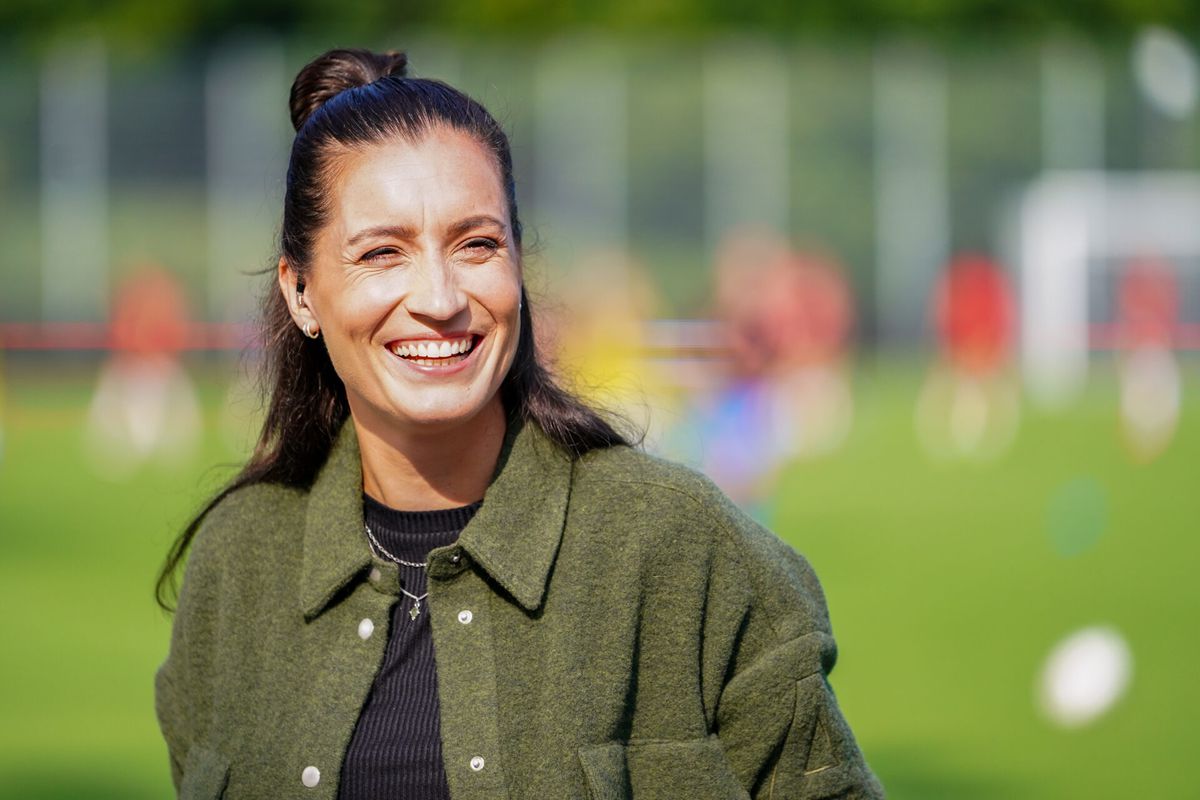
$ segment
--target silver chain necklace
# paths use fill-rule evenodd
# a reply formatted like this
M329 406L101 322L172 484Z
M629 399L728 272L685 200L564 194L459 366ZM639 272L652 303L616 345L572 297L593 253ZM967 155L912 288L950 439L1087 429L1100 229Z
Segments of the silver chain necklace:
M398 564L415 568L425 568L426 564L407 561L399 558L384 548L373 535L368 525L364 524L364 529L374 551L388 559ZM410 619L415 622L421 611L421 601L428 597L429 591L419 596L415 595L400 586L399 590L414 602L409 612Z
M414 568L425 568L426 564L422 562L412 562L401 559L391 553L381 545L379 541L374 536L369 526L364 523L364 529L369 540L374 549L379 554L398 564Z

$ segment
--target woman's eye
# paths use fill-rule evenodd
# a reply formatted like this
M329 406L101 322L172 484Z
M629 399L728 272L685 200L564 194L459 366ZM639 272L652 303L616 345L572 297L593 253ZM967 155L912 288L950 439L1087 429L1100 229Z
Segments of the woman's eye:
M500 244L494 239L480 237L469 240L465 245L465 248L477 252L483 252L488 253L496 251Z
M374 261L395 256L398 251L392 247L381 247L372 250L363 255L361 260L368 261Z

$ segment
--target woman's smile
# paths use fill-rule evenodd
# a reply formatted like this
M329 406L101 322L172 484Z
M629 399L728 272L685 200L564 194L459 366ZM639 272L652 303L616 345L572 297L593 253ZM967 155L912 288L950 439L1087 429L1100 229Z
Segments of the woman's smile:
M390 342L387 346L388 351L405 364L423 374L438 375L447 375L455 373L465 367L475 353L481 337L472 334L437 337L409 338Z

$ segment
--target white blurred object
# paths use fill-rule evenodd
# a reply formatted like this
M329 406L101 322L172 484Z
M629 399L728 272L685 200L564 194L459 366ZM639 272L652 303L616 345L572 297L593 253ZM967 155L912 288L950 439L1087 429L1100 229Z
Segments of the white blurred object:
M1154 108L1165 115L1183 120L1192 114L1196 106L1200 71L1194 51L1186 40L1174 31L1156 26L1150 26L1141 31L1134 46L1132 58L1134 71L1139 87Z
M628 117L630 76L625 52L611 40L586 34L567 35L546 43L533 60L534 96L533 145L529 151L534 159L531 218L536 218L545 237L544 263L570 268L577 266L580 255L599 250L627 251L630 218L629 197Z
M883 45L876 51L873 76L875 252L876 265L876 312L883 337L918 336L930 287L937 281L938 265L945 264L950 251L951 215L948 172L948 80L946 64L933 52L910 44L895 42Z
M791 96L788 83L790 65L785 52L756 40L729 38L715 42L704 55L703 84L704 200L704 226L710 250L716 251L724 237L731 231L747 225L763 226L780 232L790 229L791 199Z
M272 34L241 31L231 35L211 50L205 69L205 101L206 229L208 308L214 318L236 322L253 317L258 290L258 259L272 248L272 232L276 226L275 211L282 204L282 182L277 178L278 165L286 163L291 136L285 115L276 112L275 101L288 86L288 69L283 44Z
M65 37L53 45L44 56L40 86L38 131L41 263L43 315L46 320L96 321L105 319L104 299L108 297L110 284L109 199L109 95L108 90L109 58L101 38Z
M181 366L168 356L113 359L103 367L89 408L86 441L88 454L100 474L114 478L125 477L144 462L156 457L177 461L188 455L197 443L201 427L200 409L192 383Z
M1089 358L1088 285L1092 275L1109 270L1123 259L1141 257L1148 253L1172 260L1183 269L1195 269L1200 251L1200 174L1185 172L1151 172L1123 174L1094 172L1047 172L1022 194L1013 220L1020 288L1021 368L1032 400L1044 407L1063 408L1075 400L1086 384Z
M1123 357L1119 363L1120 405L1122 424L1127 440L1137 456L1143 460L1149 460L1160 454L1169 444L1176 430L1180 412L1182 388L1179 366L1172 352L1168 348L1146 346L1135 349Z
M1132 655L1123 637L1110 626L1094 626L1079 630L1061 641L1050 653L1041 675L1040 699L1043 712L1054 722L1063 727L1079 727L1091 722L1104 713L1122 696L1129 684L1132 672Z

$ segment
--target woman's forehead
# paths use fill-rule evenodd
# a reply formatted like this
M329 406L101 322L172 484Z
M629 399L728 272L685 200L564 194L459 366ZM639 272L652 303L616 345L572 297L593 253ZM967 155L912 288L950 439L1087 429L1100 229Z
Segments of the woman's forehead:
M499 168L492 153L470 134L439 126L415 141L398 136L350 151L339 157L329 184L332 224L340 217L343 223L354 226L404 218L411 222L448 222L463 216L487 214L505 217L506 202Z

